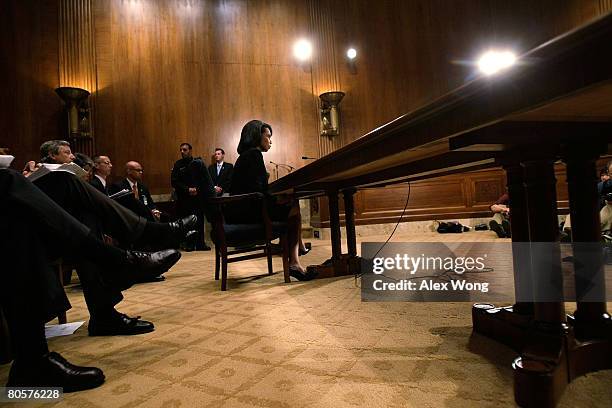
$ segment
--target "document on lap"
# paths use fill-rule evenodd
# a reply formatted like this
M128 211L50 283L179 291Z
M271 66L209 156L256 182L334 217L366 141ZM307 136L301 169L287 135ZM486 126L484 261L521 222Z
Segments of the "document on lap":
M119 199L119 198L133 194L131 190L127 189L123 189L111 195L110 194L109 198L114 199Z
M9 167L14 159L14 156L10 155L0 155L0 169L2 169L9 168Z
M52 172L59 171L65 171L71 173L80 178L84 177L88 173L79 166L73 163L57 164L51 164L43 163L39 169L29 175L28 178L31 182Z

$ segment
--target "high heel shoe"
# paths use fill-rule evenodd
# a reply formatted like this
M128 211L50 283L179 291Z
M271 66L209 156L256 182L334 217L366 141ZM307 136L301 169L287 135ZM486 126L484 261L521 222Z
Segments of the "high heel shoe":
M295 278L299 281L307 281L311 280L315 278L317 274L312 272L302 272L298 267L294 266L290 266L289 269L289 275Z
M303 256L307 254L311 251L312 247L310 242L304 244L305 249L299 248L299 256Z

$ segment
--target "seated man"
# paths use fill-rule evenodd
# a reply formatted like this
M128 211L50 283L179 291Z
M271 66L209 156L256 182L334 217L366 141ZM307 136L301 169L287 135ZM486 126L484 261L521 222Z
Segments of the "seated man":
M0 304L6 316L15 356L7 386L54 387L63 387L65 393L96 387L103 383L105 378L101 370L93 367L79 367L70 363L57 353L49 352L45 338L44 323L70 307L56 274L50 267L50 261L61 256L70 256L98 263L104 272L104 278L129 287L131 280L139 275L158 274L160 269L169 267L178 260L176 250L164 251L154 254L136 254L106 245L87 227L70 215L17 172L7 169L0 169L0 223L2 230L0 237L0 257L5 263L2 272L3 283L0 287Z
M113 167L109 157L99 155L101 156L94 156L93 160L94 164L93 173L90 183L98 190L104 194L109 196L109 189L107 183L107 179L110 175Z
M132 195L125 196L118 200L122 204L137 214L151 221L159 221L161 213L157 208L146 185L142 184L143 169L142 165L135 161L130 161L126 163L126 178L113 184L110 189L110 193L113 194L125 189L132 191Z
M57 171L36 179L34 184L59 205L101 237L105 233L112 236L126 247L135 244L139 247L145 247L153 249L176 247L197 221L194 216L172 223L152 223L126 209L94 188L88 183L67 172ZM115 307L122 299L122 286L105 281L100 277L103 273L99 265L86 259L80 261L77 269L91 318L88 327L89 335L139 334L154 331L154 325L150 322L129 317L116 311ZM45 153L43 147L50 146L46 155L51 161L59 155L59 159L69 162L72 155L69 147L64 142L59 144L47 142L41 148L41 153ZM162 274L168 269L158 271Z
M496 232L499 238L511 238L510 221L509 196L508 193L504 193L490 208L494 214L493 219L489 222L489 226L492 231Z

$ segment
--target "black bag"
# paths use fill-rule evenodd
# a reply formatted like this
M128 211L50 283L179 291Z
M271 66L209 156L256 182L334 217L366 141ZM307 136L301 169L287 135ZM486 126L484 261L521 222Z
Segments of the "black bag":
M452 222L439 222L439 224L437 230L438 233L462 233L464 228L459 222L455 221L450 221Z

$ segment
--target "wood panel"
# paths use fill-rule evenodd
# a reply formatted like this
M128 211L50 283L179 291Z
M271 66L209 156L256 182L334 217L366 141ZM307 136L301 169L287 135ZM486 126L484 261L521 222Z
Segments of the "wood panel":
M58 73L58 33L57 29L58 15L57 1L51 0L38 1L30 0L8 0L0 2L0 71L0 146L9 147L16 158L12 167L21 169L27 160L39 159L39 146L45 140L60 134L60 115L62 103L54 91L59 82Z
M92 93L87 101L88 111L89 129L87 137L76 140L70 140L73 144L72 149L89 155L95 155L95 105L97 85L97 77L95 59L94 20L92 5L92 0L59 0L58 24L59 32L58 38L59 58L58 62L59 80L59 87L75 87L84 89ZM59 137L69 139L69 133L65 136Z
M334 21L331 2L323 0L310 0L310 6L311 32L313 47L315 50L312 57L312 72L313 94L315 109L315 119L319 121L318 110L321 102L318 96L325 92L340 90L340 81L336 56L338 52L342 52L337 47L335 36ZM341 147L345 144L344 138L340 134L332 137L326 136L319 137L319 152L318 157L324 156Z
M314 88L323 87L327 73L314 79L315 69L305 69L294 61L290 50L296 38L324 36L327 40L324 60L319 60L347 95L341 105L341 145L470 79L473 67L460 63L492 44L512 44L519 52L606 11L608 0L544 0L539 2L494 0L443 0L322 2L318 0L201 0L179 1L149 0L62 0L62 4L93 4L92 13L79 13L77 25L94 15L87 27L95 26L96 119L94 123L99 153L109 154L116 165L131 159L141 160L146 169L145 178L154 193L169 193L169 171L178 154L178 143L192 141L197 154L208 158L217 145L226 149L229 161L235 161L239 130L246 120L257 117L270 121L274 129L273 147L265 159L301 167L301 155L319 156L319 141ZM92 44L86 35L70 39L58 33L72 35L58 13L58 0L0 2L0 56L10 64L1 64L0 143L12 147L19 163L38 156L39 143L59 134L61 103L53 91L60 83L59 43ZM356 69L348 68L344 55L348 45L358 48Z
M411 183L408 205L402 222L454 218L488 217L492 215L489 208L504 192L506 183L505 174L502 169L489 169L419 181ZM404 208L408 194L407 183L388 187L359 191L355 196L356 224L393 223L397 222ZM566 214L570 211L565 164L556 163L555 170L558 209L560 214ZM312 223L313 227L329 227L327 199L311 199ZM606 168L612 156L604 156L597 161L597 169ZM341 213L343 210L341 199ZM345 219L342 213L341 220Z
M187 141L193 144L195 153L209 161L215 147L225 148L227 161L235 162L241 127L250 119L259 118L271 124L274 131L272 148L265 160L301 166L301 155L317 156L318 149L316 133L310 74L292 61L291 42L308 32L308 9L286 1L257 1L129 2L106 0L96 7L96 35L99 81L98 103L99 119L96 124L99 140L99 150L108 153L116 164L138 159L146 167L145 178L155 193L169 192L169 170L178 156L178 144ZM271 173L274 166L268 164Z
M544 0L540 1L522 0L453 0L379 1L357 0L350 2L333 2L338 52L336 57L340 68L341 90L347 93L341 105L343 137L349 142L405 113L410 111L463 84L475 76L476 69L473 63L481 52L492 47L509 47L519 54L595 17L603 12L599 6L599 0ZM349 45L357 47L356 71L350 68L344 55Z

